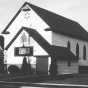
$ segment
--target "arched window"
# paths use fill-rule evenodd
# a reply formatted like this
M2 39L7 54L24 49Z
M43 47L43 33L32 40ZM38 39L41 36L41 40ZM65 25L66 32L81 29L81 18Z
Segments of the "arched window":
M68 40L67 47L70 51L70 42Z
M84 44L83 51L83 59L86 60L86 46Z
M76 57L79 58L79 44L77 42L76 49Z

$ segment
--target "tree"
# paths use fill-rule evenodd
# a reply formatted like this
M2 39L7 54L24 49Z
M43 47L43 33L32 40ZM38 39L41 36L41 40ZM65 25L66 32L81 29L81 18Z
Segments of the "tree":
M34 73L31 71L33 70L31 66L30 61L28 63L28 73L30 74Z
M21 70L23 74L31 74L32 72L31 66L30 63L28 64L25 56L23 59L23 61L22 65Z
M67 47L70 51L70 42L68 40Z
M50 70L49 71L51 76L56 76L57 74L57 60L55 59L56 60L51 60ZM55 57L54 56L54 58L55 58Z
M4 66L3 61L0 61L0 73L4 73Z

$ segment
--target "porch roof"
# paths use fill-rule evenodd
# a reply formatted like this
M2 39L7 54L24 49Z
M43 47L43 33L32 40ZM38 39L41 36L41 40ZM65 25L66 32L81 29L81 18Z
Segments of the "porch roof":
M76 57L70 50L65 47L56 46L52 46L52 53L54 54L52 54L57 60L61 60L72 61L78 61L79 58L76 58Z

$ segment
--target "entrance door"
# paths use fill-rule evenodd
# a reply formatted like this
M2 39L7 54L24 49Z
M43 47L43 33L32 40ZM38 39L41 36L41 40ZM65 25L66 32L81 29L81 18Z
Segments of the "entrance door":
M48 75L48 56L37 56L36 59L36 73L39 75Z

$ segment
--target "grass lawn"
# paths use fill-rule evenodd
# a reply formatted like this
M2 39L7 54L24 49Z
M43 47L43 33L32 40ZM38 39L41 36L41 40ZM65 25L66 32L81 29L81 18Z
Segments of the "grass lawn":
M29 83L34 82L41 82L54 83L61 83L74 84L79 84L88 85L88 74L79 74L75 75L62 75L54 77L49 76L45 76L31 75L0 75L0 81L6 80L4 81L10 81L23 82L31 82Z
M71 77L67 77L63 79L64 78L60 79L59 78L55 80L47 81L49 83L64 83L71 84L75 84L88 85L88 74L77 74L79 75L75 75Z

